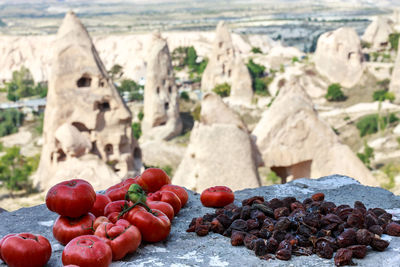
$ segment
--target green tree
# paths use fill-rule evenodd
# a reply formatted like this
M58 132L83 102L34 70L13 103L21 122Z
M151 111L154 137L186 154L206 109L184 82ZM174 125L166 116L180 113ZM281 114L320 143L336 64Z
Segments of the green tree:
M263 95L269 95L268 88L268 84L272 81L271 77L264 77L265 75L265 67L261 65L257 64L256 64L251 58L247 64L247 67L251 76L252 80L252 86L253 90L256 94Z
M399 119L395 114L391 113L386 117L382 117L377 114L373 114L362 117L356 124L356 126L359 130L361 138L362 137L366 135L371 134L378 132L378 129L384 129L386 128L388 124L392 124L399 121Z
M33 188L31 183L28 178L37 168L39 161L39 156L31 157L26 157L20 154L20 147L13 147L5 149L5 154L0 157L0 179L7 188L11 190L27 190L28 192L32 192Z
M329 101L343 101L347 99L347 98L344 94L341 89L341 85L337 83L335 83L330 85L329 85L327 93L325 96L325 98Z
M141 126L140 122L135 122L133 123L132 124L132 131L134 136L136 140L138 140L142 134Z
M117 87L117 89L121 95L125 92L128 92L129 94L129 100L134 100L139 101L143 100L143 95L139 90L143 89L143 86L141 86L134 81L130 79L124 79L123 81L122 79L120 86Z
M5 83L5 90L7 93L7 99L11 101L16 101L22 98L26 97L35 96L46 97L47 93L47 85L43 83L39 83L35 85L34 81L30 72L28 68L23 67L18 71L14 71L12 75L12 81Z
M120 78L123 74L123 67L121 65L117 64L116 64L114 65L113 65L109 72L110 73L113 80L116 78Z
M393 33L389 35L389 42L391 46L391 49L397 50L398 49L398 45L400 36L400 33Z
M253 80L256 78L259 78L264 76L265 68L264 66L254 63L255 62L251 59L250 59L247 65L248 69Z
M197 66L196 59L197 61L197 53L194 47L192 46L187 48L187 53L185 61L186 64L190 69L195 70Z
M375 101L379 101L390 100L388 101L393 102L395 99L395 95L391 92L386 91L388 90L382 89L384 90L380 90L374 91L373 96L373 100Z
M22 125L24 114L15 109L9 109L7 110L0 111L0 137L3 136L9 135L17 132L19 127Z
M212 91L221 96L222 97L226 97L230 95L231 86L227 83L222 83L224 84L220 84L216 85Z
M257 54L262 54L262 50L258 47L252 47L251 52L256 54L259 53Z
M371 161L374 157L374 151L372 147L368 146L367 142L364 142L364 152L362 153L357 153L358 158L365 164L367 168L372 169L371 165Z

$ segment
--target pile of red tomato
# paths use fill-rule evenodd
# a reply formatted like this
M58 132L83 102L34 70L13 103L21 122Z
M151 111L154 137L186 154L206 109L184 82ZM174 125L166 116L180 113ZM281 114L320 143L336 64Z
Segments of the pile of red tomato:
M65 246L62 255L62 261L65 266L96 267L109 266L112 260L119 260L129 253L134 253L142 241L149 242L158 242L166 239L170 233L172 220L188 200L188 194L184 188L171 184L170 178L162 169L150 168L135 178L130 178L107 189L104 195L95 192L92 186L84 180L76 179L60 183L52 187L47 193L46 202L48 209L59 214L53 226L53 234L56 240ZM47 239L39 235L37 236L27 233L15 235L8 235L0 240L0 259L4 260L9 266L27 266L32 267L45 265L51 256L51 246ZM24 265L18 261L28 256L31 260L28 265ZM29 245L21 245L25 242L29 242ZM22 246L25 250L15 248ZM12 250L7 247L14 246Z

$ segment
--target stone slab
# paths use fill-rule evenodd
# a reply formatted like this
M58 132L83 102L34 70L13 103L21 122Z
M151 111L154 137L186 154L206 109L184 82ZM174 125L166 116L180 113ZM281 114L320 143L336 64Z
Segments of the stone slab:
M213 233L205 237L199 237L194 233L187 233L186 230L192 218L200 216L208 212L213 212L213 209L203 207L199 200L199 194L190 192L188 204L181 211L174 220L171 233L167 241L153 244L142 245L135 254L129 256L120 261L112 263L111 267L144 266L172 266L176 267L193 266L277 266L291 266L295 267L312 266L325 267L334 266L333 259L329 260L320 258L316 255L299 257L293 256L290 261L271 260L267 261L258 259L253 252L243 247L233 247L230 243L230 239ZM316 179L301 179L282 185L277 185L252 189L247 189L235 192L237 205L245 198L256 195L264 196L268 200L275 197L282 198L288 196L294 196L301 200L317 192L323 192L328 200L336 203L353 205L354 201L361 200L368 208L381 207L392 213L400 220L400 198L385 189L362 186L354 179L343 176L334 175ZM47 266L62 266L61 257L63 246L57 243L52 234L52 226L57 215L49 211L44 205L28 208L23 208L14 212L5 212L0 214L0 236L15 232L29 232L42 234L51 242L53 253ZM383 235L383 239L390 240L390 246L383 252L377 252L369 250L367 256L363 260L353 259L358 266L386 266L400 266L400 237L394 237Z

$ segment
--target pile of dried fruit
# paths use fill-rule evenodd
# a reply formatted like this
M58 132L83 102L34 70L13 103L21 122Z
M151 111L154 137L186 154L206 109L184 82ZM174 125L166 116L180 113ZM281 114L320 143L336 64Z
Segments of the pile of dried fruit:
M336 250L334 261L337 266L352 264L352 258L364 258L367 252L368 245L377 251L384 251L390 243L380 238L383 233L394 236L400 236L400 221L394 221L391 214L380 208L367 209L362 202L356 201L353 208L348 205L337 206L332 202L324 201L324 193L318 193L300 203L295 197L287 197L283 199L275 198L265 202L263 197L257 196L244 200L241 207L231 204L219 209L213 214L207 214L202 217L194 218L189 225L188 232L195 232L200 236L205 236L211 231L231 238L231 245L236 246L243 245L254 251L257 256L263 259L272 259L276 257L281 260L289 260L292 255L310 255L314 253L323 258L331 259Z

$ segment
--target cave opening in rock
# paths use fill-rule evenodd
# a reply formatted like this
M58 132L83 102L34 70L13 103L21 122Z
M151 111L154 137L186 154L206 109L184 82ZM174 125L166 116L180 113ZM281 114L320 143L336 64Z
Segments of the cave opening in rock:
M83 75L77 82L77 86L80 87L90 87L91 85L91 81L92 79L87 75Z
M97 104L97 108L102 112L109 111L110 109L110 103L107 101L105 101Z
M71 124L81 132L84 132L85 131L89 132L89 130L83 123L79 122L74 122Z
M105 147L105 151L107 155L112 155L113 153L113 148L112 144L107 144Z

